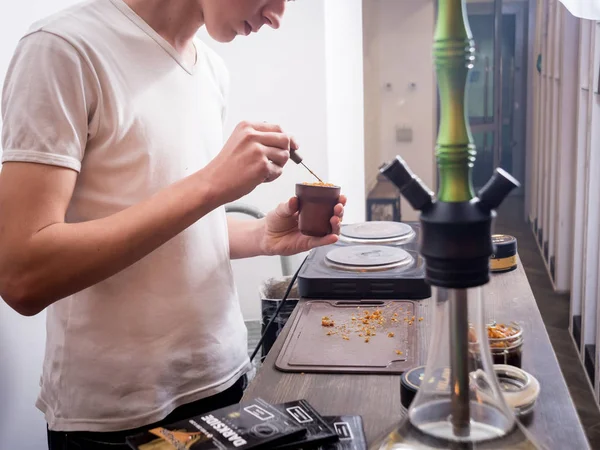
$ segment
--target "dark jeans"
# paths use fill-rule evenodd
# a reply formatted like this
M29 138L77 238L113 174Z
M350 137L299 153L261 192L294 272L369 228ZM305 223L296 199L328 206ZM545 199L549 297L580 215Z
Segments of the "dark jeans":
M240 402L247 383L247 377L244 375L229 389L214 396L181 406L175 410L160 422L136 429L116 432L60 432L48 430L48 450L132 450L126 443L126 437L157 427L165 425L182 420Z

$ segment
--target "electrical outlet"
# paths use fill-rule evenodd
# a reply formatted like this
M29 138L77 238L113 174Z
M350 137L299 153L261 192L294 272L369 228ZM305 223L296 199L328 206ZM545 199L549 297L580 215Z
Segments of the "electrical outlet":
M396 141L400 143L402 142L403 143L412 142L413 138L413 131L412 127L405 125L401 125L396 127Z

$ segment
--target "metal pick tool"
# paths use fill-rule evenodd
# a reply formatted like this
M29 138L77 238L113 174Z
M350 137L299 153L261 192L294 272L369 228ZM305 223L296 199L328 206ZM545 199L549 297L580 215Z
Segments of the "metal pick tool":
M297 164L300 164L304 166L319 182L324 183L316 174L303 163L303 159L296 150L291 150L290 153L290 159Z

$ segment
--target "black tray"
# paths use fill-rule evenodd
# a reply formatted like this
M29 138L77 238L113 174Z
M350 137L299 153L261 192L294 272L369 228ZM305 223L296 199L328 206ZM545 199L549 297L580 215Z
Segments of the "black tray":
M365 301L307 300L298 304L298 311L275 364L279 370L287 372L344 373L377 373L400 374L415 365L417 345L416 329L420 321L415 316L415 302L407 300L385 300ZM365 342L366 334L355 330L363 325L358 322L367 310L371 314L378 308L385 322L381 325L371 319L370 323L376 325L375 336L369 336L369 342ZM336 327L322 327L322 319L325 315L336 322ZM342 324L349 324L348 331L344 333L339 331ZM403 319L413 320L411 325ZM336 333L328 336L328 332ZM357 317L353 322L352 316ZM388 335L392 331L393 336Z

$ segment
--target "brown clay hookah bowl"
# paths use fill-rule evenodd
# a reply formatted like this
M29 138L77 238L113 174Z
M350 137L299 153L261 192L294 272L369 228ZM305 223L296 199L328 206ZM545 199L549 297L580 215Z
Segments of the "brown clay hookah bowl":
M296 186L296 193L299 203L299 229L302 234L317 237L322 237L330 234L332 230L330 221L334 214L334 209L339 200L341 190L339 186L330 185L325 183L316 183L312 184L304 183L298 183Z

